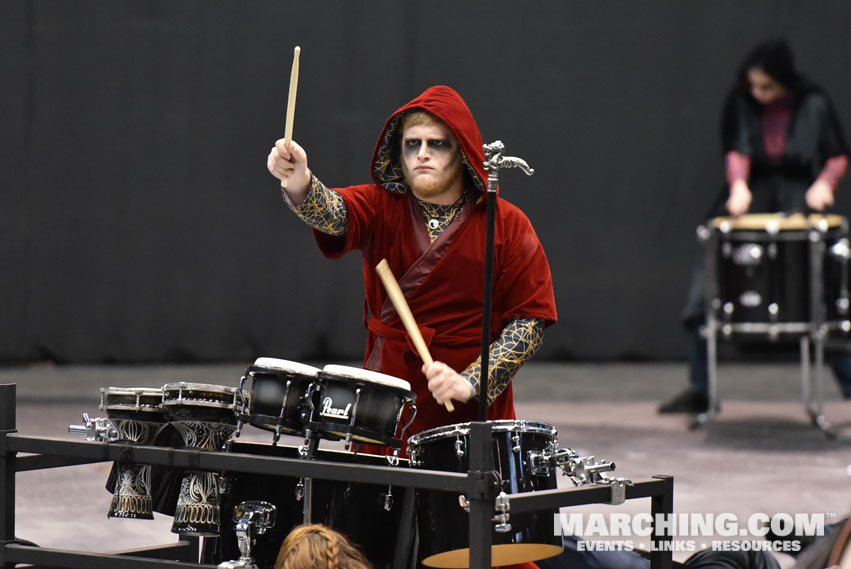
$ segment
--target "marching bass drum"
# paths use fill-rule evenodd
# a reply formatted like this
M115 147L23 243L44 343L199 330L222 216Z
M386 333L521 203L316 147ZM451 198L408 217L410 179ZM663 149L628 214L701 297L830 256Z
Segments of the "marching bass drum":
M710 281L708 289L718 293L711 300L712 309L722 326L722 331L776 335L785 333L802 334L809 332L811 321L828 322L835 329L849 318L848 263L850 253L847 221L839 215L810 215L750 214L737 217L718 217L711 221L709 235L717 238L707 240L707 253L713 261L715 275L706 274ZM812 288L810 283L816 283L817 289Z

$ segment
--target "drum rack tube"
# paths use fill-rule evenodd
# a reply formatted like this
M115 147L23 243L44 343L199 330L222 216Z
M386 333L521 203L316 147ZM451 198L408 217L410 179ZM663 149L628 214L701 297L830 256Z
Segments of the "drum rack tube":
M21 542L15 538L15 479L18 472L83 464L121 460L129 462L216 471L246 472L256 474L300 476L332 480L395 485L466 493L470 503L470 568L487 569L490 565L492 517L499 484L497 473L492 470L491 425L487 423L472 423L470 471L463 473L411 469L254 455L91 441L77 441L20 435L16 429L16 384L0 384L0 483L0 569L12 569L16 563L29 563L41 566L94 569L119 567L133 569L188 569L215 566L194 562L200 557L199 539L180 536L179 542L161 547L137 550L120 554L105 554L43 548ZM612 490L609 486L595 485L568 489L513 494L509 496L511 512L520 512L594 503L613 503ZM660 475L652 480L637 482L626 488L626 499L651 497L651 515L673 513L673 477ZM651 569L672 569L672 553L668 547L651 553ZM658 543L672 539L658 535L654 526L651 539Z

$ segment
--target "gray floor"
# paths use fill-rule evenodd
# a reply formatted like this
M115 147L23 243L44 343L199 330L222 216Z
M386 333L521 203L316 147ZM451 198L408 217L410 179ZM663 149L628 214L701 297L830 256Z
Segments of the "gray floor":
M559 429L559 445L616 462L618 475L640 481L658 473L675 476L675 511L682 513L732 513L742 520L755 513L826 513L828 523L851 509L851 402L843 402L829 372L825 380L826 415L839 435L832 441L813 428L801 402L800 370L793 360L768 363L721 363L719 387L723 401L722 414L699 430L689 430L685 417L656 415L657 403L685 387L686 366L682 363L527 365L515 379L518 417L553 424ZM97 464L18 474L17 480L16 535L44 546L100 552L115 551L174 541L168 517L160 516L154 521L106 519L110 496L104 488L109 465ZM98 417L99 388L109 386L158 387L166 382L187 381L236 386L246 364L160 366L36 366L0 368L0 383L17 383L17 422L19 433L81 440L67 432L68 425L80 422L83 411ZM583 506L570 512L648 512L648 500L635 500L614 509L610 506ZM269 434L249 427L246 434L249 439L265 441ZM782 565L789 566L792 558L779 554ZM684 559L689 553L675 553L675 559Z

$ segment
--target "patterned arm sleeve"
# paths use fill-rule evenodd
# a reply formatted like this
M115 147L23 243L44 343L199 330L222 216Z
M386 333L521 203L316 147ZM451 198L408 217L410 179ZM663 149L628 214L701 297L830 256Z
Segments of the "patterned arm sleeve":
M525 362L532 357L540 347L543 341L544 321L540 319L529 319L517 318L508 323L497 340L492 343L489 350L488 383L488 405L492 404L495 399L505 390L509 382ZM472 385L474 393L478 395L480 391L481 365L481 356L460 374Z
M347 215L344 199L337 193L329 190L317 177L311 176L310 188L304 200L300 205L294 205L282 187L282 193L284 200L288 206L300 219L313 228L323 233L338 237L345 235L347 226Z

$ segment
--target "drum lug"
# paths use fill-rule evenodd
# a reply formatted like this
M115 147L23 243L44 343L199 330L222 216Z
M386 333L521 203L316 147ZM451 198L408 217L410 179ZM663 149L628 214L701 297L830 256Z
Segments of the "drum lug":
M239 438L241 434L242 429L245 423L243 419L244 415L241 414L238 418L236 425L236 426L233 437L235 438Z
M411 416L408 422L403 426L399 436L400 440L404 438L404 434L413 422L416 417L417 413L417 407L415 403L415 395L412 394L411 397L406 398L406 402L410 404ZM400 408L397 417L397 424L401 422L401 418L404 408L404 403Z
M237 393L240 401L240 409L235 436L239 437L247 415L248 402L244 392L244 386L247 376L243 375L240 380Z
M499 533L506 533L511 531L511 525L509 522L510 514L509 516L510 504L508 496L505 492L500 492L495 501L495 511L497 514L492 518L496 525L495 525L494 530Z
M465 456L464 443L464 442L459 436L457 439L456 437L455 448L456 454L459 458Z
M759 244L753 243L745 243L735 248L732 252L733 263L739 266L753 267L759 265L765 253L764 249ZM769 247L768 255L772 258L776 257L776 246L773 242Z
M513 443L512 450L513 452L518 453L521 451L520 440L520 435L515 433L512 437L512 445Z
M388 512L392 509L393 505L393 501L392 486L388 486L388 490L384 495L384 502L383 506L384 510Z
M851 258L851 246L847 238L842 238L832 245L829 249L830 254L835 258L844 261L849 261Z
M777 244L773 242L769 244L768 251L768 255L770 259L776 259L778 253Z
M310 429L306 429L304 443L298 447L298 454L300 459L305 459L312 458L318 445L318 440L314 437L313 433Z
M304 478L300 478L295 488L295 499L299 502L303 501L305 492Z
M458 496L458 499L459 505L462 509L468 513L470 512L470 503L468 499L463 494Z

